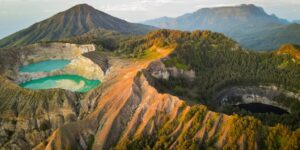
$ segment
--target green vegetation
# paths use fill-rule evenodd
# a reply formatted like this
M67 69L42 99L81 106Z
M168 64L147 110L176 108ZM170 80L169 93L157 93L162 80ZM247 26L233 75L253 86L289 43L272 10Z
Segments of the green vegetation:
M211 136L208 135L213 129L214 124L218 122L219 114L215 113L216 114L210 113L209 119L204 122L205 116L209 115L206 107L202 105L199 106L192 106L187 114L182 113L173 120L166 119L162 124L160 128L156 128L153 135L144 134L134 138L129 138L119 143L115 149L139 149L144 150L179 149L220 149L216 146L220 140L224 140L224 144L223 149L267 149L271 150L276 149L288 149L295 150L299 148L300 134L300 130L293 132L281 125L277 125L273 127L264 126L261 122L253 117L242 117L234 114L230 119L218 124L217 129L217 133ZM204 131L204 136L197 137L196 135L201 131ZM225 135L221 132L223 129L229 131ZM183 127L189 124L188 128Z
M130 38L130 36L126 36L114 31L107 30L101 29L97 29L99 30L94 30L87 33L81 35L75 36L61 40L59 41L62 42L66 42L80 44L94 44L97 46L97 50L100 51L113 51L117 49L119 45L120 42L125 39Z
M274 53L254 53L246 51L239 47L237 43L221 34L214 33L207 31L184 32L167 30L160 30L149 33L146 37L125 37L116 33L110 33L106 32L109 36L102 37L97 34L103 31L99 31L65 40L82 44L85 43L93 43L97 45L98 51L112 51L116 54L132 58L138 58L145 59L149 57L155 57L156 54L149 56L152 47L175 47L174 52L162 62L168 67L175 67L182 70L188 70L193 69L196 73L196 79L192 82L182 78L170 78L170 80L157 80L154 84L160 90L193 100L206 105L195 105L191 107L184 104L180 107L176 118L171 120L169 115L160 117L159 125L155 126L153 134L148 135L147 133L134 137L130 137L120 142L115 149L168 149L172 148L177 149L217 149L218 143L221 139L225 141L224 149L238 149L242 146L248 149L299 149L300 134L299 125L299 103L294 99L286 97L282 95L278 96L274 100L285 106L289 107L292 111L292 115L256 114L252 114L246 111L228 107L228 113L236 112L240 115L226 116L227 120L223 120L225 115L211 112L207 109L216 109L219 103L214 99L214 95L224 88L229 86L242 85L264 85L273 84L292 91L298 91L300 87L299 75L300 71L299 64L293 61L289 55L278 55ZM3 114L8 111L17 104L24 109L22 115L28 115L29 110L34 110L32 103L40 106L45 102L50 104L53 101L67 101L68 97L64 92L59 90L39 91L24 90L11 83L1 76L0 90L8 94L0 96L0 99L11 99L12 101L4 101L0 107ZM94 142L94 137L90 136L88 142L88 149L91 148ZM19 98L28 99L29 96L32 101L22 103L17 102ZM223 137L221 130L228 130L228 134ZM41 130L47 130L49 127L45 125L41 125ZM239 101L240 97L229 97L234 101ZM284 61L288 64L283 67L279 67ZM38 99L46 99L43 103L37 102ZM206 136L197 136L201 133ZM138 76L143 74L139 71ZM5 62L4 65L11 65ZM215 134L209 135L215 131ZM240 144L243 139L244 143ZM269 127L265 124L273 126Z
M173 58L167 59L164 63L167 67L171 67L175 66L176 68L184 70L188 70L189 68L189 67L181 62L180 61L178 58L174 57Z
M261 122L252 117L243 117L241 118L236 116L236 117L233 122L234 122L233 126L229 131L229 135L227 139L227 143L225 144L224 149L235 149L239 148L238 146L234 144L234 143L238 141L241 136L246 140L247 140L247 144L243 145L247 148L244 149L255 149L256 146L260 147L259 149L294 149L298 149L299 147L299 137L299 133L294 133L290 131L286 128L281 125L278 125L274 127L270 128L268 128L264 126L262 126Z
M197 79L191 85L197 87L199 97L195 97L195 99L200 99L204 103L209 104L213 97L217 92L225 87L236 85L261 85L275 84L289 90L297 92L300 87L300 82L297 77L299 76L300 70L299 64L293 63L289 57L281 57L271 54L266 53L262 54L254 53L249 53L242 51L235 51L227 50L231 48L220 50L221 49L216 49L210 46L206 47L199 47L196 45L192 44L188 46L180 46L171 57L178 59L191 68L196 71ZM172 82L176 79L171 80L171 82L165 83L164 82L165 88L174 88L174 82L179 84L183 83L179 81ZM284 68L277 68L283 61L289 61L289 65Z
M49 127L49 126L47 122L43 122L40 126L40 130L45 131L50 128Z
M91 135L88 137L87 150L92 150L92 147L95 141L95 137L92 135Z
M280 55L273 53L257 53L245 51L237 45L237 43L221 34L206 31L184 32L165 30L160 30L151 33L141 39L123 43L123 47L118 50L125 53L134 53L133 57L139 57L145 52L141 50L155 45L165 46L172 45L176 45L174 52L166 59L164 59L164 64L168 67L174 67L185 70L190 68L196 72L196 78L192 83L183 78L171 78L168 80L156 80L154 86L163 92L171 93L185 99L193 100L206 105L211 109L215 110L220 106L218 101L214 97L219 91L227 87L234 86L245 86L274 85L295 92L299 92L300 86L300 64L293 61L292 57L288 55ZM246 115L253 115L262 120L264 124L273 125L280 123L284 124L295 130L300 127L297 121L300 122L299 115L299 111L293 111L293 114L280 116L272 114L253 114L229 107L222 109L230 114L234 112ZM275 99L279 104L284 105L295 110L299 110L300 106L296 99L287 99L282 97ZM288 63L283 67L279 67L284 63ZM237 101L240 99L233 98ZM236 111L228 111L230 109Z
M186 70L193 69L196 73L196 78L192 83L183 78L171 78L168 80L163 80L155 81L155 85L158 90L171 93L180 97L201 103L206 105L211 109L221 111L229 114L238 113L244 116L253 115L262 120L265 124L273 126L279 123L284 124L292 129L297 129L300 125L295 122L300 122L299 115L299 111L300 106L297 100L280 97L273 99L282 105L292 109L293 114L280 116L273 114L252 114L244 110L239 109L235 107L229 107L218 108L220 103L213 98L221 90L227 87L233 86L270 85L274 84L282 88L295 92L299 92L300 86L300 80L298 80L300 73L299 63L294 62L291 55L278 55L282 53L259 53L249 52L239 47L237 43L221 34L205 31L186 32L166 30L158 30L150 33L143 37L137 36L127 37L129 36L122 36L113 32L109 33L105 32L107 36L99 36L98 31L92 34L88 34L70 39L68 41L79 43L95 43L101 50L112 51L116 54L125 56L125 57L146 59L150 57L155 57L155 53L148 54L153 46L160 47L175 47L175 49L168 59L164 59L164 64L168 67L175 67L179 69ZM238 101L241 99L233 96L231 100ZM111 41L107 43L104 41Z
M142 149L146 150L153 149L157 150L162 149L169 149L176 140L177 140L178 144L176 144L176 149L184 149L182 148L191 149L196 149L196 143L200 143L192 140L196 133L200 130L202 126L202 122L207 112L208 111L206 107L202 105L199 106L194 106L189 110L187 115L184 115L183 113L174 120L169 120L166 116L166 118L161 128L158 128L155 135L150 135L140 136L134 139L129 139L126 141L124 141L118 145L116 149ZM191 121L191 128L183 132L179 133L179 135L175 135L171 136L171 134L174 134L173 132L177 130L177 127L183 125L187 124L188 121Z
M300 101L295 98L288 97L282 94L280 94L280 95L274 98L273 100L278 102L282 104L284 106L290 108L292 113L296 114L300 114Z
M208 31L183 32L164 30L149 33L146 38L149 39L147 43L141 40L132 44L125 43L126 46L132 48L126 49L119 48L127 54L127 50L133 53L143 53L143 51L137 50L158 43L165 43L161 46L172 45L177 45L175 51L171 54L170 58L166 59L164 62L167 67L171 67L173 66L182 69L193 69L197 75L197 80L192 83L185 84L178 79L176 79L162 83L166 88L175 88L175 85L181 85L181 87L194 86L198 88L198 95L202 95L194 99L199 99L203 102L213 99L213 95L221 89L228 86L235 85L246 85L269 84L276 84L290 90L297 92L300 87L300 82L297 78L300 71L299 64L293 62L289 56L280 56L270 53L254 53L246 51L239 47L235 42L221 34L213 33ZM284 68L279 68L277 67L284 62L289 62L289 65Z

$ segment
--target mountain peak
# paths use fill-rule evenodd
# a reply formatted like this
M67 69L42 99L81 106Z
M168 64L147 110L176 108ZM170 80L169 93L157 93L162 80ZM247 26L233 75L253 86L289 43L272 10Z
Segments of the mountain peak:
M71 9L95 9L93 7L85 3L81 4L79 4L72 7Z
M247 9L251 11L261 13L266 14L265 10L261 7L257 6L253 4L241 4L240 7L241 8Z
M195 13L212 12L219 12L221 14L227 15L238 14L245 13L249 15L267 15L267 14L262 7L257 6L253 4L240 4L242 5L230 6L213 7L211 8L202 8L195 12Z
M111 30L119 32L123 34L143 34L155 29L154 27L138 24L128 22L110 15L98 10L87 4L81 4L73 7L65 11L59 13L47 19L37 23L33 25L28 28L14 34L1 40L0 41L0 47L13 46L14 44L18 45L22 45L31 44L35 42L44 41L48 41L62 39L74 36L83 34L97 29ZM21 40L18 42L16 41Z
M279 18L275 15L270 15L264 11L262 7L251 4L240 4L242 5L228 6L217 7L209 8L202 8L195 12L182 15L178 17L169 19L167 18L161 18L144 21L143 23L165 29L175 29L192 31L200 29L201 30L211 30L215 32L219 32L224 34L240 42L243 47L256 50L269 50L277 48L281 44L290 42L294 43L299 44L299 39L297 35L300 24L292 24L287 20ZM274 32L283 35L288 35L289 38L282 36L274 36ZM285 32L281 31L279 30L287 31ZM260 40L265 42L260 42ZM265 37L268 36L268 39ZM275 39L277 40L270 40ZM269 43L271 44L264 44Z
M93 7L87 4L80 4L75 6L74 6L66 11L64 12L87 12L93 11L97 10Z
M253 4L242 4L239 6L244 7L252 7L259 8L259 7Z

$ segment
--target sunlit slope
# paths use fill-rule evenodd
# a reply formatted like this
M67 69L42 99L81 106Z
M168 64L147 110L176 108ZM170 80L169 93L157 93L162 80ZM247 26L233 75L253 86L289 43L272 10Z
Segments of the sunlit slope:
M115 58L110 61L112 67L103 83L102 93L95 102L94 108L81 120L58 128L47 140L36 147L40 149L74 149L78 148L89 149L108 149L114 147L118 149L217 149L278 149L282 148L293 149L299 149L300 129L293 131L282 125L277 125L273 127L268 126L253 117L243 117L236 115L230 116L210 111L207 107L200 104L189 106L183 101L186 101L171 94L158 92L156 88L152 86L152 81L148 70L149 65L165 56L172 57L176 54L180 55L184 58L192 58L185 60L188 62L175 62L185 64L191 68L193 67L188 65L198 60L193 60L194 56L197 56L196 49L205 51L209 54L216 56L219 53L226 58L230 55L223 55L225 51L237 55L248 55L248 52L239 47L236 43L222 35L214 33L197 31L192 33L186 32L164 30L160 30L138 39L128 41L120 45L118 51L126 56L131 57L125 59ZM187 49L193 47L194 51ZM201 42L197 44L197 40Z

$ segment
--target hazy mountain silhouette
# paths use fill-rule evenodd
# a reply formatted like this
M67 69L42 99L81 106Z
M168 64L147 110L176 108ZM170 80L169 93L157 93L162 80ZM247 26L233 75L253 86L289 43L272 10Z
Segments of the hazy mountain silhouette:
M241 45L247 48L259 50L268 50L277 48L281 45L285 43L291 43L300 44L299 32L290 32L291 28L296 29L296 31L300 31L300 26L295 25L291 25L287 20L279 18L274 15L270 15L266 13L263 9L252 4L247 5L243 4L244 5L226 7L206 8L201 9L193 13L186 14L175 18L164 17L143 22L143 23L161 28L175 29L184 30L195 30L199 29L204 30L210 30L223 33L228 36L231 37L241 43ZM277 33L275 38L274 33ZM283 39L281 38L286 37Z
M29 44L34 43L40 41L47 41L60 39L73 36L78 35L97 29L101 29L112 30L117 31L124 34L143 34L156 28L140 24L130 23L126 21L112 16L98 10L86 4L80 4L69 9L63 12L61 12L43 21L36 23L28 28L15 33L1 40L0 41L0 47Z

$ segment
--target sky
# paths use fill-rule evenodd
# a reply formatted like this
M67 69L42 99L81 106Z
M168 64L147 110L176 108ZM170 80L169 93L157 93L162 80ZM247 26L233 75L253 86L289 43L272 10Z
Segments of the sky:
M124 19L131 22L140 22L146 20L164 16L175 17L187 13L193 12L201 8L211 7L228 6L243 4L254 4L263 7L268 14L275 14L279 17L291 20L300 19L300 11L297 10L300 8L300 0L0 0L0 39L15 32L30 26L34 23L48 18L59 12L63 11L75 5L85 3L90 5L95 8L110 14L111 15Z

